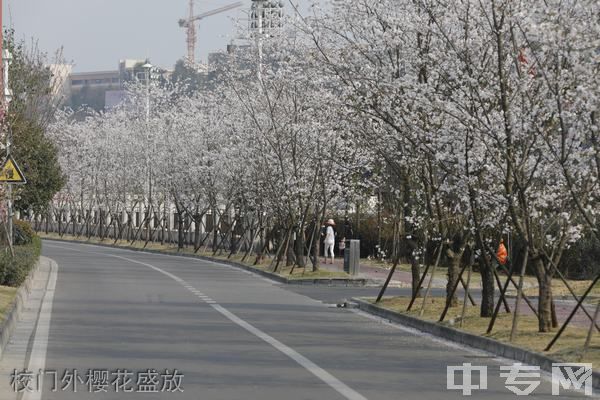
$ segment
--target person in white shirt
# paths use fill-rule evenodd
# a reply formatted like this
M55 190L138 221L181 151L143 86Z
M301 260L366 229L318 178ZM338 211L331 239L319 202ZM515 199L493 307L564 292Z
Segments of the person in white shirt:
M324 262L326 263L328 254L332 255L331 256L331 265L334 261L334 256L335 236L336 234L334 229L335 223L334 219L329 219L326 224L325 236L324 241L324 258L325 258Z

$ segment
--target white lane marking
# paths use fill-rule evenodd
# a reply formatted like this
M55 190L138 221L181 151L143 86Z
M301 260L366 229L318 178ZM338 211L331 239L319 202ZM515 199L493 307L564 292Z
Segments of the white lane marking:
M331 374L290 347L286 345L242 319L218 304L215 300L203 300L210 305L214 309L233 322L272 346L299 364L311 373L349 400L367 400L365 397L348 386ZM106 254L106 255L118 258L149 267L154 270L174 279L185 286L185 281L166 271L151 264L116 255Z
M290 347L286 345L237 316L211 299L207 300L202 299L214 309L228 319L252 334L264 341L296 362L319 379L331 387L348 400L366 400L368 399L316 364ZM169 277L176 281L185 287L187 282L173 274L151 264L108 253L103 253L91 252L98 254L121 259L148 267ZM77 249L68 248L69 250L78 251Z
M295 361L324 382L334 389L343 396L348 399L359 400L366 400L366 398L351 388L307 358L281 342L250 324L245 321L218 304L214 304L212 307L230 320L266 342Z
M233 322L272 346L299 364L318 378L349 400L366 400L366 398L348 386L331 374L290 347L286 345L242 319L220 305L215 301L211 299L203 300L210 305L214 309ZM110 256L123 259L131 262L146 266L171 278L176 278L176 276L153 265L124 257L115 255L106 254ZM179 283L185 282L178 278Z
M46 362L52 307L57 278L57 264L51 261L50 264L51 269L49 279L46 287L46 291L43 298L34 336L34 340L27 369L29 371L37 371L44 370ZM41 399L41 389L33 392L25 392L22 400L37 400ZM40 374L40 388L43 388L43 374Z

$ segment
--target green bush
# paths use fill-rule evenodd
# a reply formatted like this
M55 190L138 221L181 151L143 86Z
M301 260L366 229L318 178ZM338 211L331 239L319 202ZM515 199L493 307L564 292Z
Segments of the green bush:
M14 242L15 245L23 245L31 243L34 237L35 237L35 233L31 226L28 222L20 220L15 220L13 224L13 228Z
M33 237L29 244L14 246L15 255L13 259L8 248L0 254L0 284L6 286L18 287L23 283L38 260L41 253L41 240L36 236Z
M378 244L378 236L377 215L362 215L359 223L352 221L353 225L353 239L360 239L360 253L361 257L365 257L369 256L373 257L377 257L379 253L377 246ZM393 244L393 224L384 222L382 227L381 236L381 249L385 254L387 259L391 256ZM344 218L339 218L341 228L343 225Z
M590 234L574 244L564 252L561 262L561 269L569 279L593 279L600 271L600 242Z

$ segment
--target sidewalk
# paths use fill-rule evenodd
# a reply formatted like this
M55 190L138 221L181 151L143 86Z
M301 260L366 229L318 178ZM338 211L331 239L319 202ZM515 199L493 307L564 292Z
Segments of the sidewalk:
M359 277L382 283L387 279L391 266L383 266L365 265L365 263L361 263ZM559 324L563 323L576 305L576 301L573 299L567 300L555 299L555 305L557 317ZM397 268L388 287L403 288L410 288L412 280L411 272L403 271ZM320 258L320 268L326 270L334 272L339 272L343 271L343 257L335 257L334 264L324 263L322 258ZM446 271L443 269L437 269L431 288L445 289L447 281L445 275ZM589 327L590 320L585 314L580 308L571 321L573 325L584 327ZM480 297L481 282L472 280L470 286L473 295L478 302ZM519 311L524 315L534 315L534 313L524 300L521 300ZM512 310L516 301L515 297L516 293L514 289L508 292L507 301ZM589 314L593 316L594 308L591 304L587 303L584 305ZM529 296L530 301L537 310L537 297ZM430 273L423 283L423 287L426 287L429 281ZM506 275L500 275L503 282L506 278ZM499 298L499 291L496 296L496 302ZM459 287L459 293L463 292L461 287ZM527 282L524 282L527 288Z
M28 349L30 346L30 341L35 330L42 301L46 292L46 287L51 268L49 259L42 256L40 259L40 267L34 278L31 292L26 302L23 306L23 311L19 321L13 334L0 359L0 400L15 400L20 397L13 389L11 385L11 376L14 370L22 370L28 366Z
M366 265L361 258L360 271L357 277L371 280L383 284L387 278L391 269L391 265L387 268L383 265L380 266ZM412 285L412 276L410 272L404 271L397 268L388 287L403 288L410 288ZM319 267L324 270L335 272L343 272L343 257L336 257L333 264L325 263L324 262L322 257L319 258L320 263ZM438 270L432 284L432 288L445 288L447 280L442 275L446 272L442 270ZM430 274L423 283L423 286L427 286Z

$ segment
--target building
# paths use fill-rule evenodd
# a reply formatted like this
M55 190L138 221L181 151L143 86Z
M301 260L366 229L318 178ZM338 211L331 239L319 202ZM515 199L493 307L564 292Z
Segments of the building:
M125 90L120 89L118 90L107 90L105 93L105 104L104 106L105 110L109 110L115 108L125 100L127 96Z
M68 81L66 95L67 100L66 105L76 110L83 106L86 106L98 111L115 107L118 104L125 98L125 89L128 82L139 81L144 81L147 73L144 69L144 65L149 61L145 60L129 59L119 60L118 70L100 71L76 73L70 73ZM151 79L161 80L168 76L169 71L158 68L154 68L151 72Z
M119 71L101 71L97 72L92 72L74 73L70 74L71 90L76 91L81 90L85 86L100 88L111 88L120 86Z
M206 79L209 86L214 85L215 82L220 82L223 78L223 73L227 70L230 63L234 62L239 66L250 67L247 57L252 48L248 45L240 45L228 44L225 51L209 53L208 58L208 70L206 74Z
M127 82L131 82L137 79L144 79L143 75L146 74L142 67L149 61L145 60L129 59L119 60L119 77L123 83Z
M118 90L121 88L121 83L119 71L99 71L95 72L72 73L70 76L70 83L69 87L70 91L69 101L67 103L72 109L78 109L83 106L87 106L99 111L105 109L105 95L107 91Z

